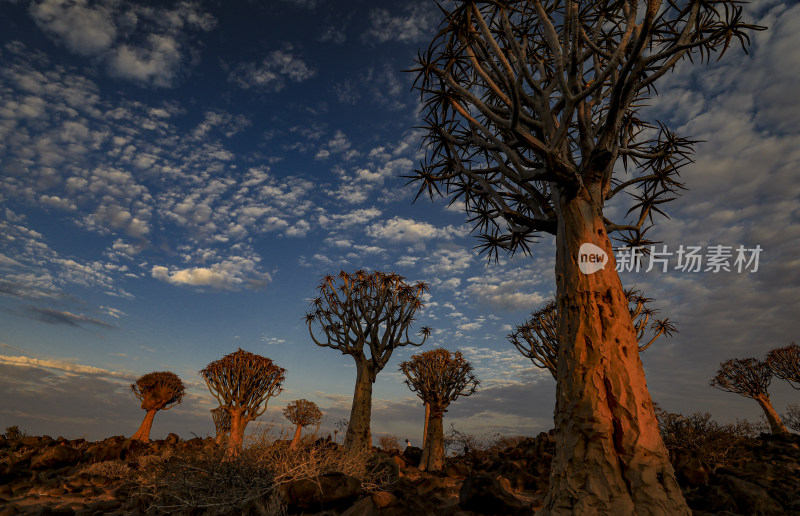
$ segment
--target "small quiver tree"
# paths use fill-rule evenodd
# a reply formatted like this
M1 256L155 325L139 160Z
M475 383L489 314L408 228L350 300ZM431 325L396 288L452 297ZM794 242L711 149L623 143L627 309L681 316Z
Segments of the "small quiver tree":
M315 403L305 399L301 399L289 403L283 412L284 416L292 423L296 426L296 431L290 446L291 449L295 449L300 441L302 429L304 426L317 425L321 422L323 415Z
M281 392L286 370L278 366L271 359L240 349L211 363L199 373L205 381L209 390L228 413L230 417L229 455L235 455L242 446L244 431L247 424L265 412L268 400Z
M746 358L744 359L730 359L720 364L720 368L715 377L711 380L710 385L721 390L734 393L756 400L764 411L767 420L772 434L789 434L780 417L771 404L768 388L771 381L772 373L766 363L754 358Z
M181 402L185 392L185 388L179 377L174 373L166 371L164 372L153 372L142 376L131 386L131 390L141 402L141 408L147 411L145 417L136 433L131 438L145 442L149 441L149 437L155 415L158 410L166 410Z
M225 435L230 432L231 426L231 421L229 412L223 407L221 406L211 410L212 418L214 422L216 433L216 440L217 444L222 444Z
M793 343L788 346L771 350L767 356L767 365L774 375L787 381L794 389L800 389L800 345Z
M559 348L558 323L558 311L555 298L535 311L523 324L516 326L513 332L506 337L521 354L532 361L535 366L549 370L555 380L557 376L557 364ZM678 329L668 318L657 319L653 318L657 311L648 306L653 300L644 296L640 291L633 289L626 289L625 294L628 300L628 310L632 320L640 352L646 350L661 336L671 337Z
M370 273L360 270L350 274L343 271L337 276L325 276L319 286L319 296L311 302L314 310L305 315L312 341L319 346L332 348L352 357L356 363L357 376L349 422L344 443L345 452L351 455L371 448L371 433L370 428L372 387L377 375L385 366L395 348L408 345L421 346L430 334L430 328L424 326L419 333L422 338L420 342L412 342L409 332L416 312L424 306L422 298L428 287L423 281L409 285L401 275L376 271ZM322 335L318 338L314 333L315 324L321 329Z
M425 435L423 451L419 470L440 471L444 468L444 447L443 414L451 402L462 396L469 396L476 391L479 381L472 372L472 365L463 358L461 352L452 353L445 349L439 348L411 356L410 361L400 363L400 369L406 376L405 382L427 406L428 419L425 426Z

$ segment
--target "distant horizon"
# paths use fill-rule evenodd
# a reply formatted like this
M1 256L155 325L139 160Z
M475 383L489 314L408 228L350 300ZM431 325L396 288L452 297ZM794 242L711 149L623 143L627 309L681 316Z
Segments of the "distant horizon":
M209 411L217 405L196 371L239 347L270 358L287 371L284 393L270 401L265 417L280 422L285 404L302 397L316 402L328 418L327 427L348 416L355 379L353 359L313 344L303 320L322 276L361 268L395 273L431 285L411 332L428 325L435 330L425 346L397 348L373 387L373 435L391 434L421 442L424 405L403 383L398 363L435 346L462 351L482 382L476 394L452 403L443 424L473 434L535 435L552 427L556 381L515 350L505 336L555 294L553 238L533 242L530 255L500 256L496 264L480 253L462 204L419 197L405 178L422 160L419 93L411 90L413 58L432 40L442 15L433 1L419 0L408 3L306 0L220 5L205 1L143 5L128 1L8 0L0 4L0 433L13 424L35 435L105 437L134 434L144 415L128 385L147 372L170 370L182 378L188 392L182 405L156 415L151 438L215 434ZM800 6L787 0L760 0L742 5L748 18L770 29L753 34L749 57L734 44L720 61L680 64L661 80L646 113L696 141L694 163L681 170L687 189L647 236L668 246L669 262L620 272L623 285L644 291L659 314L677 323L678 332L641 353L652 400L671 413L708 412L721 423L761 419L758 403L708 386L722 360L764 355L771 349L798 342L800 227L800 105L793 103L800 61ZM791 386L776 377L769 388L777 412L800 401ZM705 258L700 272L678 267L678 252L693 247ZM738 248L760 250L757 269L735 267ZM719 245L731 251L728 270L705 270ZM624 218L623 206L611 204L607 214Z

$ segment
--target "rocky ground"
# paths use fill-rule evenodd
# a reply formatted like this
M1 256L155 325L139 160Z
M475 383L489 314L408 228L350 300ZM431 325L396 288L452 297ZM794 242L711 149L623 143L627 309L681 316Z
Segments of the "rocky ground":
M375 516L428 515L447 516L531 514L540 507L547 488L549 469L553 451L553 436L543 433L497 453L479 452L451 459L446 470L440 474L421 472L413 465L419 461L420 450L412 447L401 453L379 454L380 460L396 479L384 491L364 492L358 479L335 473L322 476L317 482L302 480L282 485L281 492L290 514L326 516ZM144 444L117 436L98 442L47 437L28 437L13 441L0 438L0 516L19 514L55 515L140 514L163 514L150 505L150 500L131 479L131 472L145 468L168 452L198 452L215 446L213 440L196 438L184 441L172 434L165 440ZM689 450L672 450L674 466L688 503L696 515L800 515L800 436L780 439L763 436L759 439L745 439L726 464L707 463ZM264 513L266 503L255 503L241 512Z

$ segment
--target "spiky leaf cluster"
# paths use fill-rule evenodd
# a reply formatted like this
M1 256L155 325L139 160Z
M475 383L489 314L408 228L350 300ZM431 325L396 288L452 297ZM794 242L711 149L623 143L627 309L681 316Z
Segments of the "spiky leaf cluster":
M767 356L767 364L774 375L787 381L794 389L800 389L800 345L793 343L788 346L771 350Z
M582 2L566 0L449 1L440 30L426 51L420 52L413 69L423 105L426 158L409 178L420 186L417 196L452 195L451 202L463 202L490 258L500 251L528 250L529 241L543 233L556 234L558 197L587 195L598 208L623 191L633 196L625 221L606 221L608 232L618 231L617 238L629 245L642 245L642 233L684 187L677 172L690 161L693 141L679 136L660 122L641 119L641 108L654 92L654 82L685 58L706 60L717 51L721 57L735 39L746 49L749 42L748 31L761 28L744 22L739 0L597 0ZM614 167L620 157L625 170Z
M430 334L430 328L424 326L419 333L422 337L421 342L413 342L409 334L416 312L424 307L422 299L428 288L424 282L406 283L405 278L397 274L375 271L371 273L359 270L351 274L342 271L336 276L329 275L324 277L319 286L319 296L312 301L312 311L306 314L306 320L312 340L319 346L330 347L361 360L370 360L372 373L377 374L387 363L394 348L407 345L421 346ZM324 337L317 338L314 333L314 324L321 330ZM365 353L365 344L369 350L369 357Z
M461 396L469 396L475 392L480 382L474 375L472 365L465 359L460 351L452 352L442 348L439 348L413 355L410 360L400 363L400 369L406 377L405 383L421 400L430 405L431 417L440 417L450 403Z
M548 369L555 379L557 370L559 346L558 329L558 308L554 298L542 307L534 311L528 319L520 325L515 326L514 332L506 337L521 354L532 361L535 366ZM638 351L643 351L649 347L659 338L663 336L669 337L678 330L669 318L654 319L656 310L647 305L654 300L645 296L636 289L624 290L629 303L628 307L638 342ZM646 331L650 328L651 334Z
M292 423L303 427L311 425L316 425L321 422L323 415L321 411L314 402L305 399L301 399L289 403L283 411L284 416Z
M241 409L245 419L253 419L262 414L266 409L266 403L270 397L276 396L281 392L286 370L280 367L268 358L239 349L235 352L227 355L216 361L212 362L205 368L199 372L205 381L209 390L219 402L220 406L236 410Z
M771 381L772 373L766 363L755 358L746 358L744 359L730 359L720 364L720 368L715 377L711 380L710 385L721 390L738 394L742 396L754 399L768 397L768 387Z
M185 388L180 378L174 373L167 371L153 372L146 374L141 377L134 383L130 387L135 396L142 402L142 408L147 409L166 410L181 402L185 392Z

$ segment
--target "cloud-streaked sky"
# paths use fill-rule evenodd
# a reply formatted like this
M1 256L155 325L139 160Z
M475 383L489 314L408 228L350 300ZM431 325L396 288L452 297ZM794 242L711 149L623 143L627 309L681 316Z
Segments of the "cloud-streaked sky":
M94 438L133 433L144 415L127 385L139 375L158 370L174 370L190 389L185 402L155 418L153 436L214 433L209 411L216 402L195 372L238 347L269 357L288 370L284 393L271 401L264 421L284 422L279 411L295 398L313 399L327 415L326 429L348 414L355 376L352 359L313 344L302 321L321 275L364 268L391 271L431 286L426 308L417 315L417 326L431 325L435 332L423 348L399 348L375 385L372 431L420 440L423 414L421 403L402 382L398 362L434 345L463 351L483 382L477 394L454 402L444 420L466 431L533 435L551 427L555 385L549 373L535 368L506 341L505 334L554 293L554 244L547 238L534 245L532 256L503 257L495 264L478 255L463 212L445 201L412 203L416 191L403 178L421 161L419 96L410 90L414 76L403 72L434 35L440 14L433 1L392 2L289 0L270 2L132 2L125 0L0 0L0 427L17 424L32 432ZM709 65L685 63L663 78L647 112L697 140L695 163L681 172L688 190L669 206L670 217L648 233L676 252L680 246L762 246L757 272L624 272L622 281L656 299L653 305L678 325L679 333L655 344L642 355L653 399L670 411L709 412L722 421L760 417L757 403L707 386L721 360L757 355L800 339L796 326L800 305L800 104L795 100L800 71L800 6L788 0L760 0L745 6L749 17L770 29L753 35L750 56L735 48ZM771 391L778 412L798 399L797 391L775 379Z

